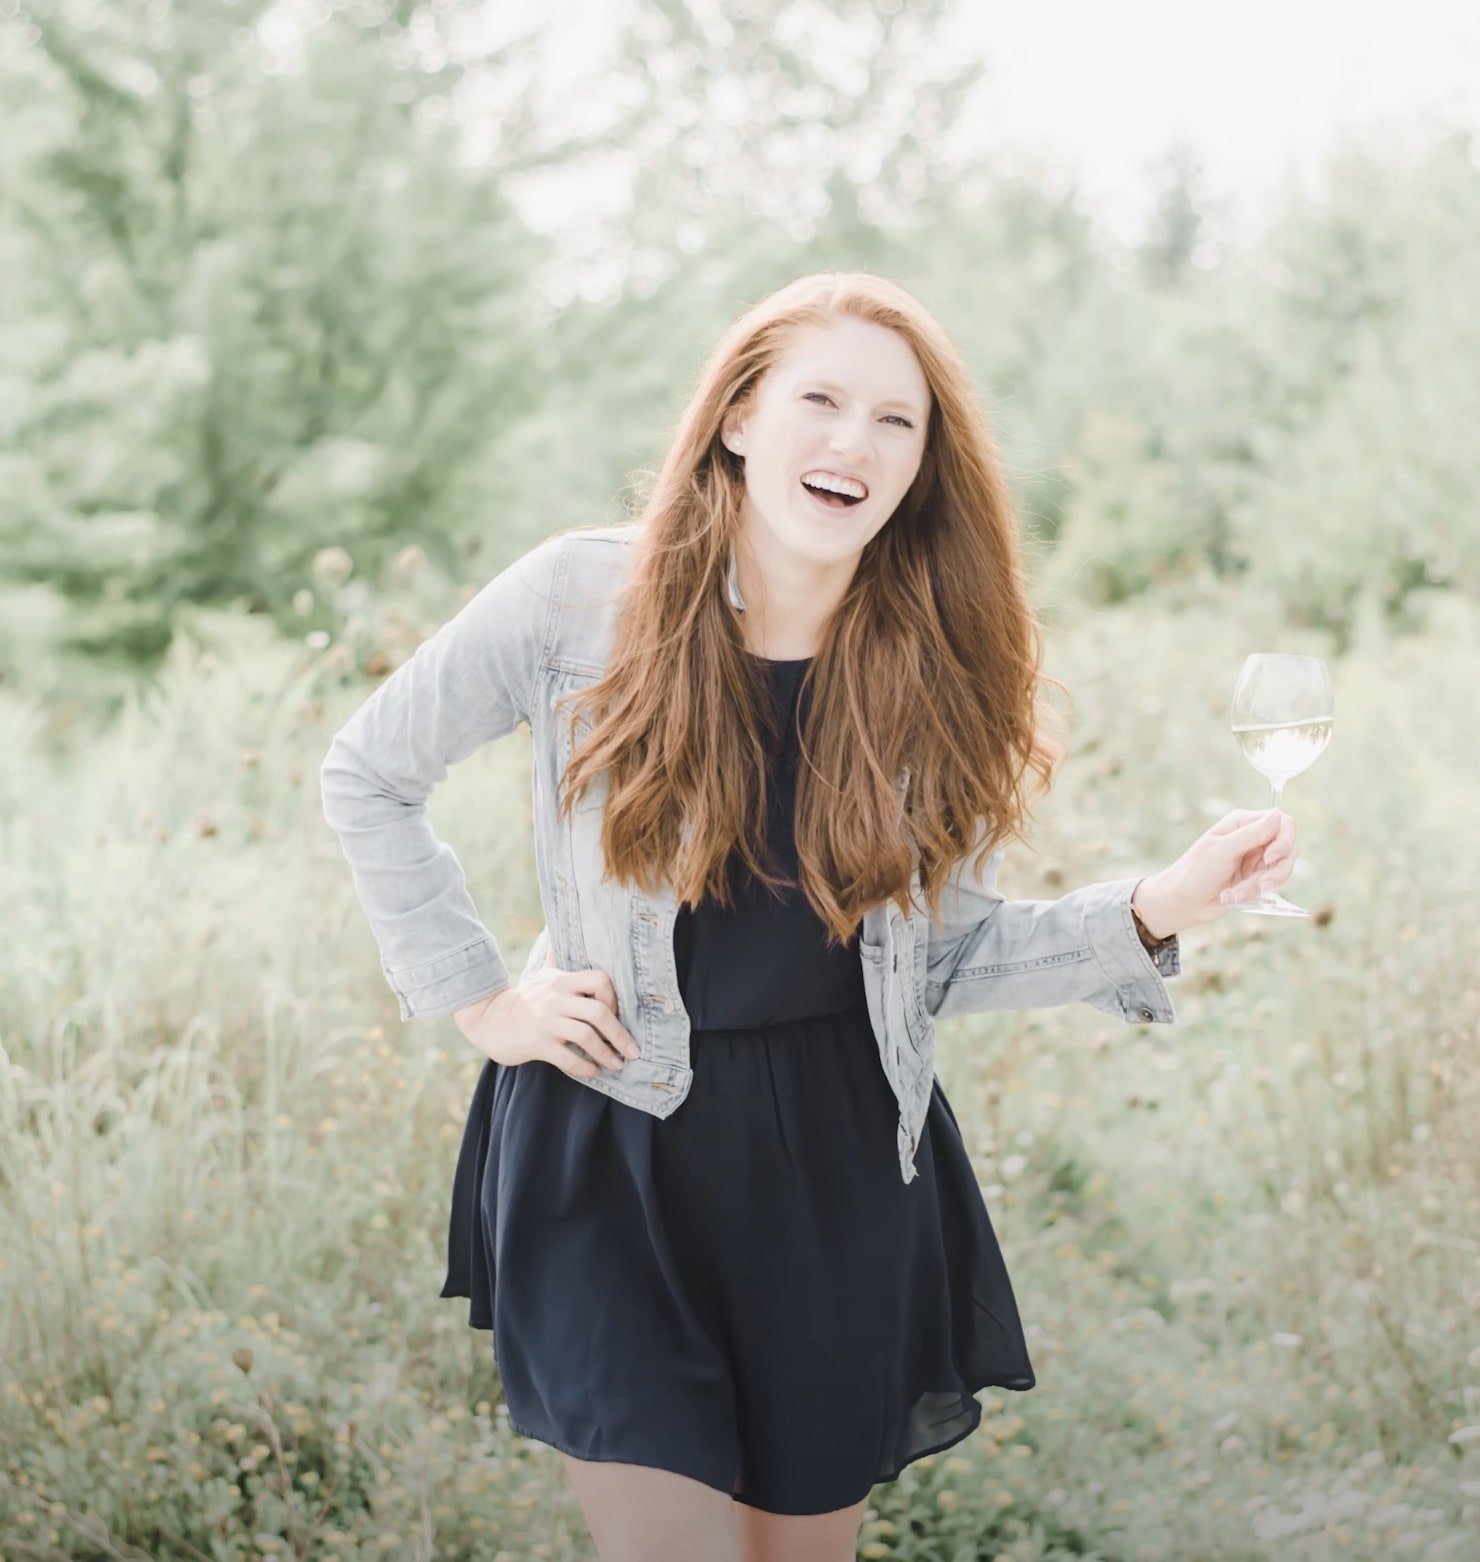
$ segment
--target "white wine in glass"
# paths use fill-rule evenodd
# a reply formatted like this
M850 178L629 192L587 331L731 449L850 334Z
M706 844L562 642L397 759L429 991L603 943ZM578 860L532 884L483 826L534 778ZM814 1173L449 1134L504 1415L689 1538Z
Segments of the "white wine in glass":
M1283 653L1252 653L1245 659L1234 689L1231 707L1232 731L1247 762L1271 783L1273 807L1280 808L1284 784L1314 763L1331 740L1334 718L1334 694L1327 665L1321 658ZM1259 915L1309 917L1311 912L1268 890L1251 900L1233 903L1229 909Z

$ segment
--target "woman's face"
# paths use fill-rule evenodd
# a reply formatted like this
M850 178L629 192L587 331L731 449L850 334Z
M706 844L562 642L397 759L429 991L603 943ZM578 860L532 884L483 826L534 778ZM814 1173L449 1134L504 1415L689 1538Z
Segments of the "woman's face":
M821 565L855 563L867 543L889 520L915 478L923 454L931 397L920 363L905 338L887 327L844 315L823 326L802 327L793 333L781 358L760 380L752 407L725 418L720 435L727 447L744 459L745 488L744 525L763 558L785 554ZM810 489L805 479L847 489L858 501L830 500Z

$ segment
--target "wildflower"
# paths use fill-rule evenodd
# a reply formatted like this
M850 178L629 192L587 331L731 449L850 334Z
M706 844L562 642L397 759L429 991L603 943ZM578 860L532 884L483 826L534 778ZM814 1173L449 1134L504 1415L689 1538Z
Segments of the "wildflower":
M343 547L331 546L318 551L312 561L311 572L318 583L331 588L342 584L353 571L353 562Z

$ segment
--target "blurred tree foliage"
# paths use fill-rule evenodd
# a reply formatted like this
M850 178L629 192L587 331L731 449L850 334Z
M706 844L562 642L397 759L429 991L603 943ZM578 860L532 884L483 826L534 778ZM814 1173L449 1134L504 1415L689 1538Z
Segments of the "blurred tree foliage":
M67 597L65 642L87 651L150 658L169 643L177 603L233 602L282 616L315 551L332 541L369 563L412 529L431 555L443 555L479 518L489 484L529 392L540 341L522 281L541 262L542 243L512 217L495 178L460 167L449 127L424 111L449 89L448 76L416 61L409 8L345 7L304 36L301 59L286 62L264 42L265 0L181 0L149 8L79 3L33 7L10 33L27 47L8 51L3 245L16 286L1 309L0 544L9 580L50 582ZM519 132L503 154L514 163L532 150Z
M232 605L336 633L343 598L312 592L312 561L326 549L367 581L412 542L453 580L486 577L485 543L507 556L556 526L607 520L640 496L709 343L741 306L805 269L866 267L899 278L943 318L978 376L1049 591L1092 606L1179 579L1254 574L1279 586L1292 618L1348 632L1364 595L1400 620L1414 591L1479 587L1479 330L1480 176L1473 138L1454 131L1408 159L1353 150L1332 164L1324 200L1287 205L1251 254L1221 244L1191 151L1173 147L1146 239L1130 253L1099 230L1070 181L1023 158L960 147L951 133L984 70L937 43L952 6L770 0L722 10L679 0L629 0L594 131L553 136L535 109L527 65L537 32L490 50L470 43L473 5L356 0L318 8L286 48L267 0L172 0L142 9L114 0L35 0L2 22L7 135L0 157L0 259L12 284L0 299L0 673L15 678L23 638L81 657L152 665L191 606ZM594 168L630 183L630 197L585 222L587 281L562 295L550 281L569 260L521 220L512 193L521 177ZM460 139L471 84L495 136L474 160Z

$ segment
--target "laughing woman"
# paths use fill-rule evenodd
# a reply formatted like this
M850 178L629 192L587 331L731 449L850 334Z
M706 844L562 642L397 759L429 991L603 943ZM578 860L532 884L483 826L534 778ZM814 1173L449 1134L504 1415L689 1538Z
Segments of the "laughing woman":
M934 1072L933 1024L954 1014L1084 1003L1130 1024L1176 1022L1164 979L1180 971L1179 931L1220 917L1230 901L1286 880L1297 855L1289 815L1232 812L1153 875L1092 883L1054 900L1007 901L995 887L1005 841L1023 835L1026 772L1045 790L1062 752L1039 724L1040 646L1001 465L960 357L933 318L899 286L863 273L797 279L741 315L712 351L638 520L555 533L492 579L369 698L336 735L320 770L325 814L340 840L403 1019L448 1014L485 1058L455 1173L444 1296L470 1299L470 1325L489 1330L513 1427L560 1450L602 1562L830 1562L852 1557L870 1488L977 1427L980 1389L1030 1390L1036 1383L1012 1287L956 1121ZM546 924L517 983L470 898L458 859L430 830L425 801L451 765L524 721L532 734L535 863Z

